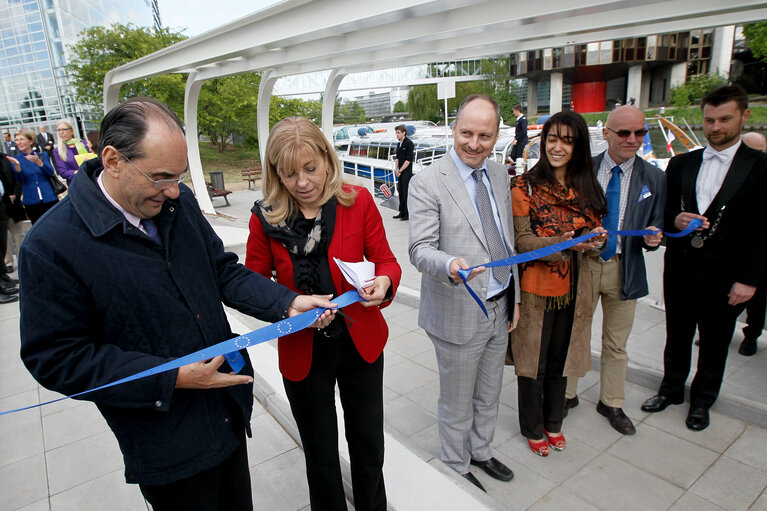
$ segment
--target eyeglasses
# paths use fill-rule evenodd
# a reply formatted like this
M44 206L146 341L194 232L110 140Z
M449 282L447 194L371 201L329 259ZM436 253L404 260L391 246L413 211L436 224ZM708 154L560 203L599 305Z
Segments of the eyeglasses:
M627 129L616 130L606 127L609 130L617 134L621 138L628 138L632 133L638 138L642 138L648 133L648 129L644 128L639 130L632 131Z
M56 132L67 131L72 130L72 128L57 128Z
M149 176L138 167L129 159L123 155L122 155L125 160L145 177L153 183L153 187L158 190L164 190L171 187L171 186L176 185L188 176L189 170L184 171L178 178L172 179L163 179L155 180Z

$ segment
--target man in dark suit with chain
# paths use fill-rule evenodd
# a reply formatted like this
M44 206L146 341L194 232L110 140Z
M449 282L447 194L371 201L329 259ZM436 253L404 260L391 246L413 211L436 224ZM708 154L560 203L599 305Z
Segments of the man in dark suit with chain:
M730 344L738 315L753 295L764 274L764 262L767 255L767 238L754 233L755 222L762 216L762 204L767 193L767 156L741 143L741 132L750 115L746 93L740 86L719 87L701 99L704 133L708 141L708 148L675 156L667 167L668 191L664 217L666 230L683 231L694 218L702 221L701 228L691 235L667 240L664 279L667 337L664 355L664 376L658 394L645 401L641 409L646 412L660 412L670 405L683 403L686 380L690 371L692 342L697 326L700 342L697 369L690 388L690 407L686 421L687 428L698 432L710 424L709 409L718 397Z
M37 144L41 150L46 152L51 160L51 162L54 162L53 152L55 144L55 140L52 134L47 132L47 128L43 125L39 125L39 132L36 137Z

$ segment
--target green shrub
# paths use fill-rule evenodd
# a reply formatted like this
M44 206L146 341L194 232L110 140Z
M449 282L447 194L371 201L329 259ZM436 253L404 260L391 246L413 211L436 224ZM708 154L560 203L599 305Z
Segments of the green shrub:
M712 75L704 74L699 74L688 78L686 82L679 86L670 88L671 103L675 106L680 107L686 107L698 101L709 92L718 87L727 84L727 79L717 74Z

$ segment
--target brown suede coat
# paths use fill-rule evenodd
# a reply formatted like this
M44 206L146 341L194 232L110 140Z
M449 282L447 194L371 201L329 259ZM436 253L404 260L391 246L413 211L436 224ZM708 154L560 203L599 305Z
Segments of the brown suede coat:
M577 257L578 276L575 303L575 313L568 352L563 373L566 377L572 376L583 377L591 368L590 344L593 307L592 277L588 259L589 253L585 254L567 250L565 254L560 252L542 259L551 261L562 260L563 257ZM526 302L523 296L520 306L520 316L518 326L510 335L515 373L519 376L536 378L540 353L540 344L544 310ZM535 235L530 228L529 217L514 217L516 246L518 253L523 253L564 241L563 237L552 237L542 238Z

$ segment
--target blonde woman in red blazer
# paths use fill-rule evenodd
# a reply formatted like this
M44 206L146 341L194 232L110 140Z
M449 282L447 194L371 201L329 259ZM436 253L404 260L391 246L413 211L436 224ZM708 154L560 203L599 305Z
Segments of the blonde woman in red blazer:
M375 264L376 280L362 295L367 301L348 306L326 327L320 330L304 330L278 339L279 365L286 391L304 448L312 510L346 510L346 503L338 455L335 388L338 384L350 456L355 510L386 510L386 497L382 470L384 457L383 428L383 352L389 329L379 309L391 302L400 280L401 270L388 244L380 215L370 194L366 189L343 184L341 166L333 149L317 126L304 118L287 118L275 125L269 137L264 168L264 199L253 206L245 266L267 277L275 275L278 282L296 291L337 296L353 288L344 279L333 258L348 262L370 261Z

